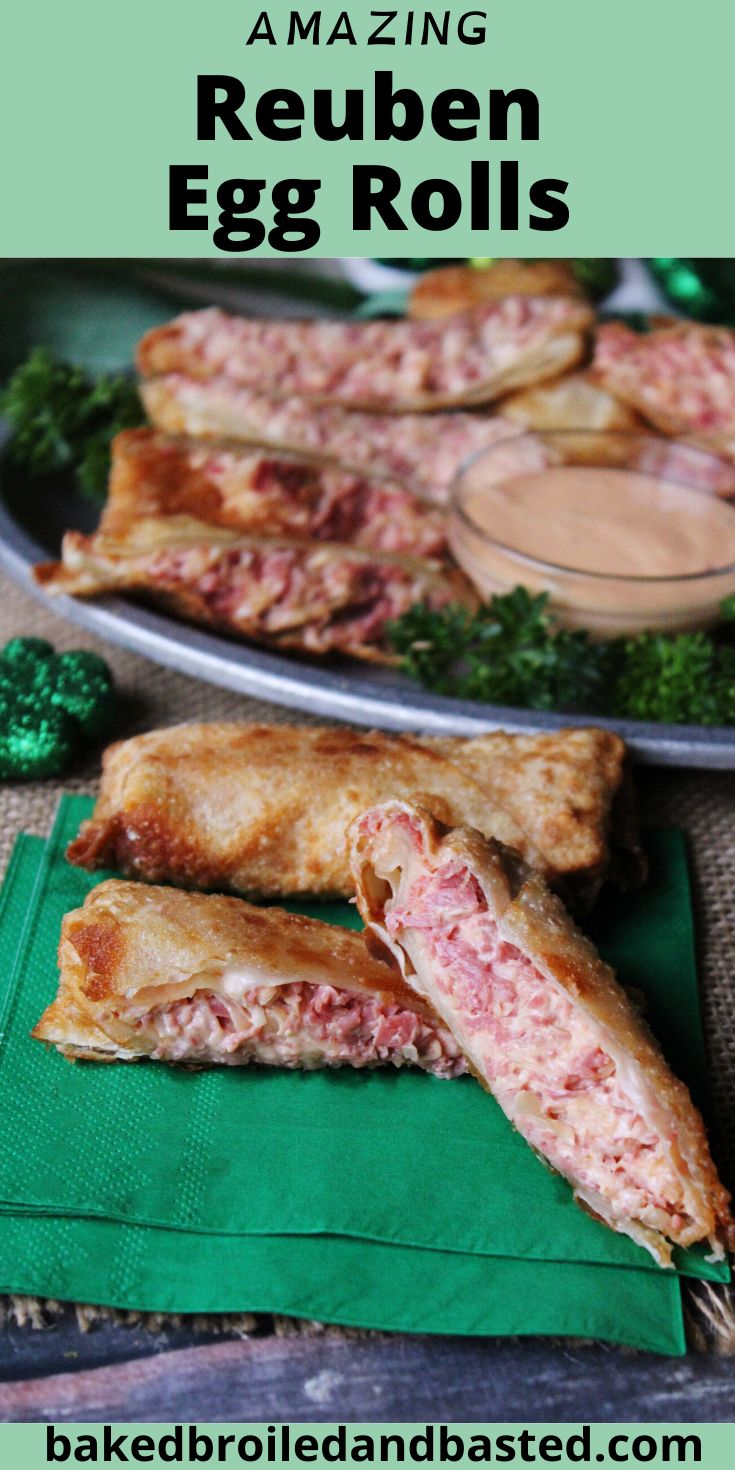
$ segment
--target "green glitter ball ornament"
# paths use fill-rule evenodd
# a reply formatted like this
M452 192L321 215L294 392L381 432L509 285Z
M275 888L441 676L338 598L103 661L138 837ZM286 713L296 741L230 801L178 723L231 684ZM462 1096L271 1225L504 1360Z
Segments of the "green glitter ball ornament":
M48 708L41 712L35 707L24 706L16 709L9 720L0 726L0 780L37 780L59 774L67 765L75 752L78 742L73 720L60 709Z
M653 258L648 261L649 267L670 302L683 313L698 320L720 325L735 325L735 259L729 258Z
M114 710L114 691L110 672L102 657L90 651L74 650L55 657L50 670L52 703L77 720L84 738L97 739L103 736L110 726Z
M96 653L79 649L57 655L51 644L42 639L15 637L0 652L0 780L33 780L61 774L83 741L99 738L106 733L114 718L115 696L112 676L106 662Z

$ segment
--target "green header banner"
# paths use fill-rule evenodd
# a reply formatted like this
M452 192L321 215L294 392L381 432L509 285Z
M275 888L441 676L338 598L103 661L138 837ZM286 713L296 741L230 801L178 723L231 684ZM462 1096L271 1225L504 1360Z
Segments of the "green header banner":
M18 1470L36 1470L52 1464L111 1464L266 1466L284 1467L310 1465L322 1470L335 1465L423 1465L530 1464L632 1466L702 1465L707 1470L722 1470L731 1465L735 1442L735 1426L722 1424L651 1425L507 1424L217 1424L63 1424L51 1425L0 1425L0 1450Z
M467 0L381 9L359 0L344 5L216 0L205 8L185 0L129 0L121 8L83 0L57 5L28 0L6 17L0 57L0 106L3 116L1 254L8 256L417 256L732 255L735 233L732 153L735 136L735 7L727 0L617 0L612 8L577 0L515 0L503 6Z

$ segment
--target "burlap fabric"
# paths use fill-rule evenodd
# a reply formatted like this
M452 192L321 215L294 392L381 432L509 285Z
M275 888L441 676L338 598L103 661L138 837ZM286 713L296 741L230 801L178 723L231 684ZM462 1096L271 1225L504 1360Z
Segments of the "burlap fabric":
M638 769L636 779L643 819L684 826L690 839L700 953L700 977L711 1075L713 1148L725 1181L735 1191L735 888L735 774ZM0 645L16 634L46 637L58 648L87 647L98 649L112 666L122 700L116 735L121 738L155 726L190 720L247 719L273 722L308 721L309 715L229 693L162 668L145 659L94 639L0 577ZM63 781L0 786L0 872L4 869L15 835L21 830L47 836L61 791L94 793L98 772L98 755L74 767ZM712 1341L721 1350L735 1350L735 1322L723 1292L688 1288L692 1341L699 1346ZM13 1298L0 1313L0 1321L21 1319L40 1325L48 1315L41 1304ZM237 1330L249 1330L256 1319L240 1317L229 1324ZM83 1322L106 1314L80 1311ZM715 1333L704 1329L709 1318Z

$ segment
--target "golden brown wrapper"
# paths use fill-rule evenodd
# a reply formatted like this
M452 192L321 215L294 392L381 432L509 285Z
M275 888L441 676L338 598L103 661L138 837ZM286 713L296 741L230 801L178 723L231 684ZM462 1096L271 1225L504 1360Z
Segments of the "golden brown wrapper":
M470 823L520 849L551 880L583 905L590 903L616 860L617 813L626 814L623 854L631 879L639 875L641 859L628 809L628 788L623 741L609 732L583 728L538 736L519 736L496 732L472 738L394 736L348 729L236 723L182 725L153 731L110 747L104 755L102 783L95 810L70 849L71 860L87 867L111 866L151 881L171 881L203 887L224 886L270 898L286 893L349 895L352 891L345 835L349 823L364 808L393 796L420 801L447 822Z
M438 562L334 543L248 535L183 514L132 519L121 534L67 532L62 543L62 561L35 566L34 578L46 591L85 597L108 592L129 592L159 604L183 619L250 642L321 656L336 653L371 662L397 664L386 635L387 625L420 601L438 609L456 601L475 608L477 597L460 571Z

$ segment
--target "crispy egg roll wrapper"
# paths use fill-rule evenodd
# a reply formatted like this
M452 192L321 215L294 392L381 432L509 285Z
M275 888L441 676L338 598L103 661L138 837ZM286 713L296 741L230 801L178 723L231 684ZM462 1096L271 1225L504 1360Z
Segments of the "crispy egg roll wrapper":
M426 558L448 557L445 512L427 504L401 485L290 455L259 449L247 449L230 440L208 443L167 435L147 427L119 433L113 441L108 495L98 530L108 537L123 537L137 522L148 517L188 515L202 522L260 536L347 543L360 549Z
M359 473L390 479L435 504L446 506L453 481L465 460L520 431L517 425L500 416L475 412L411 413L394 414L358 411L340 406L321 406L306 398L294 396L281 399L236 385L222 375L205 379L191 378L182 373L168 373L140 383L141 398L151 423L170 433L202 439L228 439L309 457Z
M735 460L735 329L684 322L639 334L618 321L601 324L597 334L592 368L595 379L665 435L681 437L730 460ZM720 494L732 495L735 491L732 471L722 465L721 484L712 485Z
M623 744L617 736L599 730L575 729L542 736L513 736L498 732L473 738L422 738L331 728L235 723L185 724L153 731L109 747L104 756L102 782L94 812L68 850L72 861L90 868L112 866L130 875L203 887L225 886L265 898L294 893L349 896L353 892L345 836L348 825L366 807L394 795L421 801L445 821L472 823L522 850L551 880L573 893L580 903L590 902L609 871L617 805L628 796ZM639 851L634 842L628 853L633 869L639 869Z

